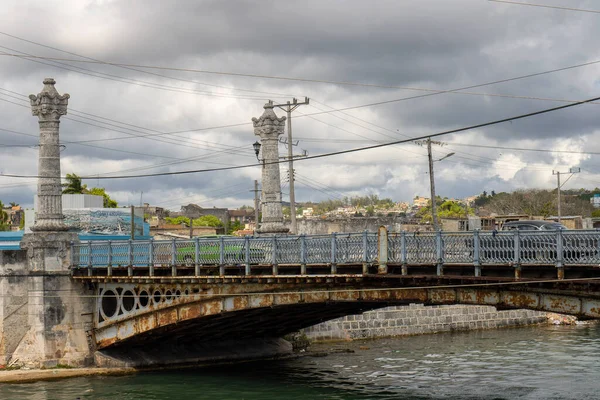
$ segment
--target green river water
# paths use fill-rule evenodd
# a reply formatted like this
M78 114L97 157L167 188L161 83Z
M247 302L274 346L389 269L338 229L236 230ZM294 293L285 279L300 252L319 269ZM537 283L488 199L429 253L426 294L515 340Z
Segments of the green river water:
M193 399L409 399L600 399L600 324L571 326L544 326L484 331L451 333L316 346L312 350L334 350L328 356L306 356L286 360L253 362L192 369L163 371L116 377L86 377L58 381L11 385L0 385L0 399L55 400L96 399L116 400L161 399L185 400Z

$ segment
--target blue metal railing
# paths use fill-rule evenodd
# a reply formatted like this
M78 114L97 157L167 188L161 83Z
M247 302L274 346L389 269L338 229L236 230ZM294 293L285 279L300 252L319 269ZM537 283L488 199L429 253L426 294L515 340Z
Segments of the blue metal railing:
M384 231L384 235L370 232L354 233L336 233L329 235L236 238L230 237L195 238L190 240L145 240L93 241L72 245L72 267L214 265L306 265L371 264L385 262L390 264L417 265L470 264L476 266L495 264L512 265L531 264L564 266L569 265L600 265L600 231L523 231L493 232L484 231L464 232L407 232L389 233ZM379 240L384 240L383 247L377 245ZM386 257L380 257L382 251L387 252Z

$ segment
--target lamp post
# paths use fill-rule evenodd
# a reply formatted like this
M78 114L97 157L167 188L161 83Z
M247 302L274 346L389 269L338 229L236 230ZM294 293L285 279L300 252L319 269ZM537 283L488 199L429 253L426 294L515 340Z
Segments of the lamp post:
M261 143L257 141L256 140L253 144L254 151L258 161L260 162L259 155L261 147Z

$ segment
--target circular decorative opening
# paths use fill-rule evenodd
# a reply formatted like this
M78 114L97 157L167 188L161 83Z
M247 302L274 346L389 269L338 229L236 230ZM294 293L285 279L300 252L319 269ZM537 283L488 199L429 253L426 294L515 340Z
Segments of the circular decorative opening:
M181 296L181 292L178 288L178 290L176 290L175 295L175 296L178 300Z
M141 290L139 296L139 301L140 307L144 308L147 307L150 301L149 293L145 290Z
M158 290L155 290L153 294L153 299L155 304L161 303L160 302L162 297L162 293Z
M134 309L135 303L135 296L134 292L130 290L127 290L123 292L122 299L122 303L123 309L125 312L129 312Z
M102 294L102 298L101 305L102 311L107 318L110 318L116 315L118 307L118 302L116 294L113 290L107 290Z
M171 291L169 290L168 289L165 293L165 297L166 301L171 301L173 296Z

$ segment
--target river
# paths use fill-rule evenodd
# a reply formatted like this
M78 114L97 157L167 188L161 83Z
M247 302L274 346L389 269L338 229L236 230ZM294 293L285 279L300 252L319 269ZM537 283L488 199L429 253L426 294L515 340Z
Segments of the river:
M115 377L88 377L49 382L0 386L0 399L54 400L97 399L116 400L161 399L185 400L192 399L303 399L595 399L600 397L600 324L571 326L543 326L496 330L452 333L313 346L313 350L337 350L326 356L308 356L287 360L255 362L194 369L174 370Z

